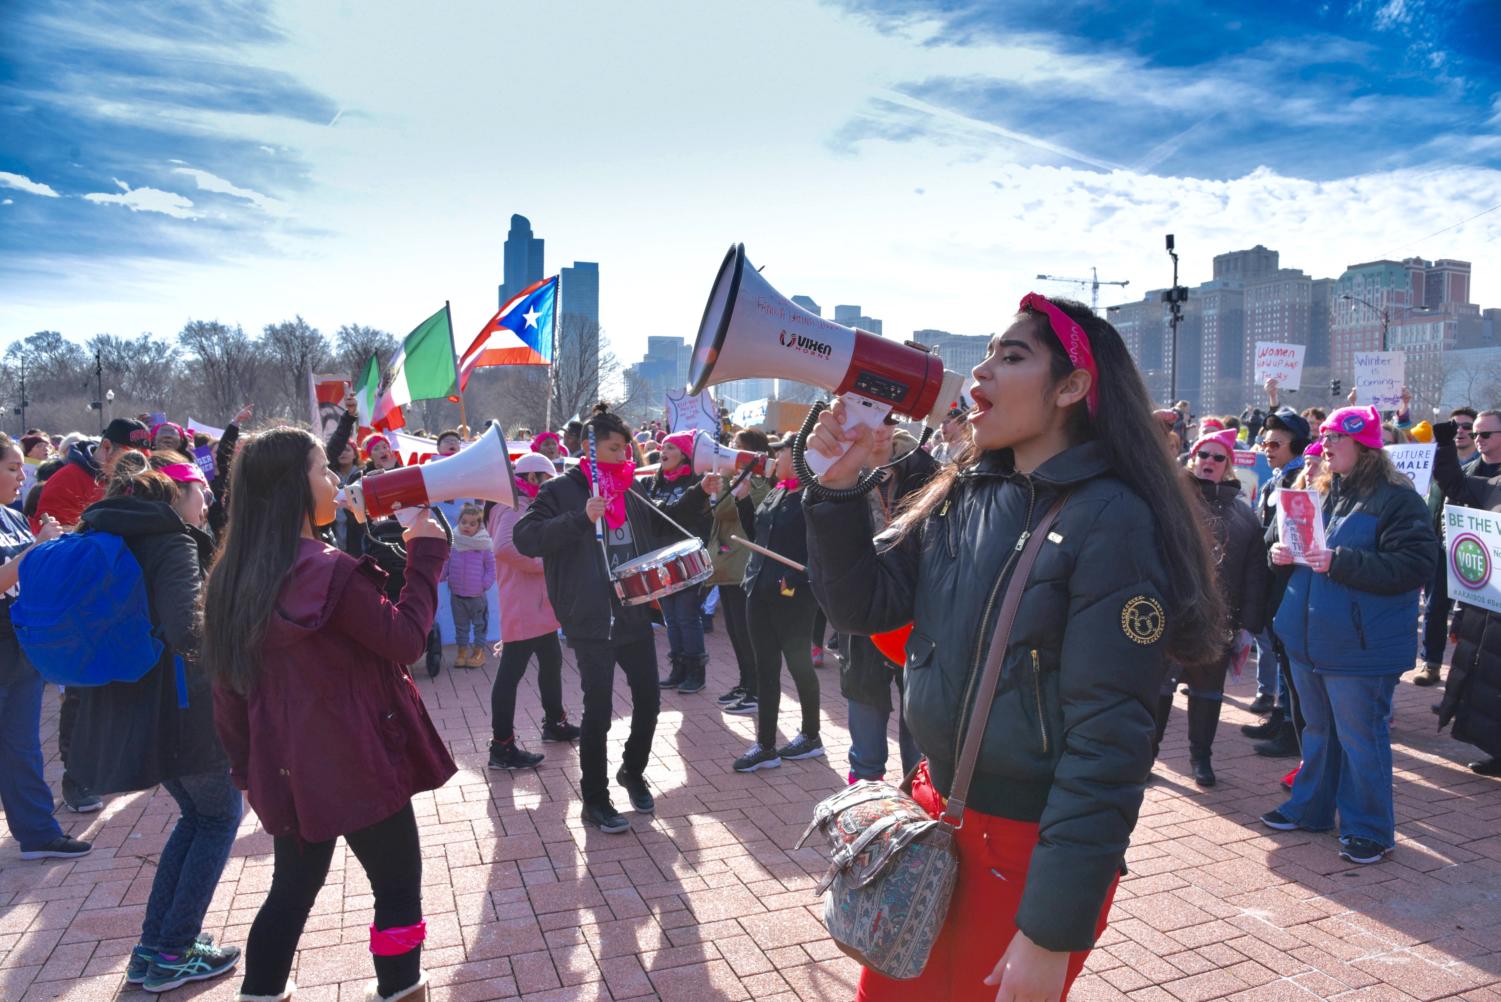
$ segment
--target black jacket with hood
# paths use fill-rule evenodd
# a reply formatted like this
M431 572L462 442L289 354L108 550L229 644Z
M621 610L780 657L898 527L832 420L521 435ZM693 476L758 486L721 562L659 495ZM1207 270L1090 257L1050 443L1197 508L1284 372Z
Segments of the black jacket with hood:
M584 510L592 490L583 472L575 467L541 485L535 499L513 529L513 544L522 555L542 558L548 598L568 640L629 642L649 638L652 630L648 605L624 606L618 600L594 528ZM675 541L677 535L634 490L626 496L628 522L633 534L636 557Z
M974 692L994 634L1000 603L1023 537L1062 491L1070 493L1026 583L1002 667L1000 686L989 713L968 806L983 813L1039 824L1040 832L1015 924L1049 951L1090 949L1105 896L1121 871L1152 764L1153 709L1164 675L1169 582L1153 512L1125 483L1114 477L1102 445L1092 442L1064 450L1028 476L1015 470L1009 449L984 454L975 466L960 473L949 494L929 518L899 541L888 534L873 542L867 504L810 499L806 510L814 590L836 629L868 635L914 622L905 665L904 711L939 792L948 795Z
M187 526L169 504L130 497L114 497L93 504L81 516L82 531L107 531L122 536L142 569L154 635L165 644L159 663L137 682L80 688L81 699L69 753L68 771L92 791L103 794L146 789L168 779L229 768L214 727L211 683L197 664L198 628L197 599L204 571L212 557L213 543L207 533ZM175 657L185 659L188 707L179 709Z
M1225 599L1230 630L1247 629L1252 635L1261 633L1267 624L1266 605L1271 577L1262 526L1254 512L1241 500L1242 486L1238 480L1218 482L1196 480L1196 487L1208 512L1211 535L1215 543L1215 559L1220 590Z

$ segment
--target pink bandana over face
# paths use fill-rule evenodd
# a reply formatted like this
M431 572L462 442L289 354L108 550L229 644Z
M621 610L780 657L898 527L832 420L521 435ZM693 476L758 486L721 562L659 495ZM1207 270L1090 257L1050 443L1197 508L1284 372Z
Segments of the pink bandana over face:
M776 488L791 491L796 491L800 486L800 480L796 477L790 478L778 481L775 485Z
M1030 293L1021 300L1019 309L1024 311L1030 309L1040 312L1047 317L1051 328L1065 350L1074 368L1086 370L1093 377L1087 401L1088 413L1094 418L1098 407L1099 372L1088 337L1080 325L1039 293Z
M604 519L611 529L618 529L626 523L626 494L633 484L635 463L630 461L619 463L594 463L587 459L581 459L579 467L592 484L597 474L599 494L609 502Z
M540 485L535 484L527 480L523 477L517 476L515 481L515 485L518 491L526 497L534 499L537 495Z

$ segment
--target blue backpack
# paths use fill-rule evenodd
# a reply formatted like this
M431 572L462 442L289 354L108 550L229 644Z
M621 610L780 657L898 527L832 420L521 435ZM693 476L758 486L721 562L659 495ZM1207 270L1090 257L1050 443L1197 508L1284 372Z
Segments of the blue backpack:
M137 561L120 535L99 531L69 533L34 547L20 566L20 595L12 602L11 617L20 646L45 680L64 686L87 687L140 680L159 662L165 645L153 634L144 577Z

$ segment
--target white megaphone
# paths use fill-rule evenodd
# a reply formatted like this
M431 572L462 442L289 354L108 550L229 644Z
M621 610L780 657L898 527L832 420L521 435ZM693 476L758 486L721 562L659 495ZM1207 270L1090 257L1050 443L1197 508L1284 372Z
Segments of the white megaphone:
M723 476L734 476L748 468L753 473L764 477L769 475L770 457L766 454L730 448L722 445L706 432L697 429L692 458L694 475L716 474Z
M455 454L420 465L407 466L364 477L340 491L336 498L337 503L348 507L363 519L395 514L406 523L422 507L438 502L466 499L492 501L512 509L516 507L515 481L506 443L498 424L492 424L489 430L476 441Z
M704 312L691 360L689 394L697 394L709 386L746 378L787 379L819 387L841 398L846 404L846 426L880 424L892 412L917 420L942 416L949 402L958 398L965 377L945 370L939 357L915 342L898 342L829 321L804 310L777 292L747 260L742 243L731 247L716 278ZM824 473L835 460L809 450L805 459L816 474Z

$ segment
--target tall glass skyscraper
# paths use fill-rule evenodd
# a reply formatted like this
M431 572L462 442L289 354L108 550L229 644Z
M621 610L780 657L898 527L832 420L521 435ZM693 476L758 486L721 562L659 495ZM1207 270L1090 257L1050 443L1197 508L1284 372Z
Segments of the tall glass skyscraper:
M499 288L499 305L503 307L507 300L544 276L544 241L540 238L535 238L529 220L521 215L513 213L503 252L503 282Z
M600 326L599 297L599 263L575 261L573 266L561 268L561 321L562 339L557 348L564 371L579 373L584 385L593 385L597 396L599 383Z

